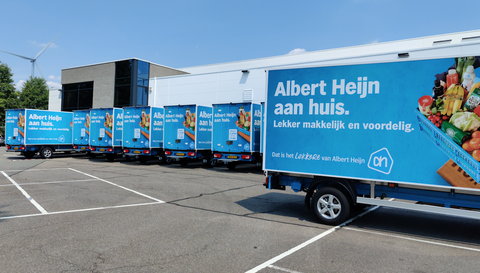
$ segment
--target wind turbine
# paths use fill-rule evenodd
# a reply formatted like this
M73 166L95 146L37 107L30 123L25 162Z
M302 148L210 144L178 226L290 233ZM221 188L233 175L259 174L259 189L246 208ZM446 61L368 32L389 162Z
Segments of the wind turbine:
M34 76L34 71L35 65L36 65L42 76L44 79L44 76L37 62L38 57L50 46L59 35L58 35L49 43L40 51L37 54L34 58L32 58L25 56L1 50L0 51L6 53L19 57L25 59L29 60L32 64L32 79Z

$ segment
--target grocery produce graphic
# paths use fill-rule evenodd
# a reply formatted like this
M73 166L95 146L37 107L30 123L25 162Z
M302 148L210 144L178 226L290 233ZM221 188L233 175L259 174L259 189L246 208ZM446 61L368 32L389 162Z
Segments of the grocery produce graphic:
M418 101L418 109L431 123L425 123L425 120L419 117L419 122L423 132L433 141L442 141L442 138L451 139L454 143L448 147L446 146L439 146L439 148L445 152L467 172L478 181L478 171L476 171L480 163L474 161L480 161L480 77L480 71L476 69L480 66L480 57L476 56L471 56L467 57L459 57L452 60L453 65L436 75L432 94L422 96Z

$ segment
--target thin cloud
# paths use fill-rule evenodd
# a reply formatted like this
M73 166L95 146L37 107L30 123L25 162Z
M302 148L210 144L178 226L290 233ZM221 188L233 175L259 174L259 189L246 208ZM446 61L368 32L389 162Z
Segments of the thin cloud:
M293 50L292 50L288 53L286 54L289 55L302 53L307 51L306 50L301 48L297 48Z
M23 87L23 85L24 85L26 81L24 80L20 80L15 84L15 88L17 91L21 91Z
M370 44L374 44L379 43L379 39L376 39L372 41L371 40Z
M30 44L36 47L39 47L44 48L49 43L39 43L35 41L30 41L32 40L28 41ZM59 46L54 43L53 43L48 47L51 48L58 48Z
M62 89L62 85L60 83L51 81L48 81L46 82L48 87L51 89L56 89L54 90Z

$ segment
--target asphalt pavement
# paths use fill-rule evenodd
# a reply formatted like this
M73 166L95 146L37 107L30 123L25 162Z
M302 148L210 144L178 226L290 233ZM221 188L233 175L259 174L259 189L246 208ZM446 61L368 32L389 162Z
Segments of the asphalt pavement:
M304 194L290 191L269 191L263 187L264 177L261 169L247 165L229 171L226 167L204 168L202 164L190 164L184 167L177 164L164 165L152 160L145 164L117 159L111 163L102 158L93 159L79 154L56 154L52 160L38 159L24 160L18 153L7 153L0 147L0 272L278 272L477 272L480 267L480 221L462 218L388 208L369 207L356 212L355 219L345 225L335 227L318 224L312 213L304 210Z

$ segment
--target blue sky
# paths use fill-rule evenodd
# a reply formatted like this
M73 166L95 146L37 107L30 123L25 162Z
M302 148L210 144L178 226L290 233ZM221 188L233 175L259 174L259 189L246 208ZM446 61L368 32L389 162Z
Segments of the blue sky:
M287 1L279 0L238 0L222 1L210 0L104 1L48 1L0 0L0 21L2 28L0 39L0 50L33 57L55 37L59 35L52 45L38 58L38 63L50 87L61 88L61 69L134 57L170 67L177 68L284 55L296 49L300 51L312 51L390 41L479 29L480 25L480 0L435 1L387 0ZM14 82L19 86L31 75L31 62L0 51L0 62L5 63L12 69ZM35 69L35 75L40 76L39 70Z

